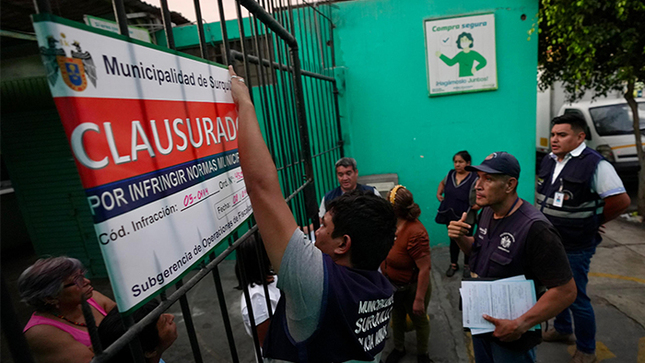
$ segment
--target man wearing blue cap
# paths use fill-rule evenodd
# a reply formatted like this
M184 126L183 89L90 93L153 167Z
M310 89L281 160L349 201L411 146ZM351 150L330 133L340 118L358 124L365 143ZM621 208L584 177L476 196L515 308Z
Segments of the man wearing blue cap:
M475 186L477 204L483 208L479 217L478 228L473 238L466 235L471 226L464 222L466 214L458 221L452 221L448 227L449 237L455 239L463 251L470 256L471 275L475 278L504 278L521 275L534 280L539 299L529 311L514 320L499 319L484 314L485 319L495 325L495 332L472 336L476 362L535 362L535 346L541 342L541 331L529 331L530 328L553 317L572 303L576 296L576 289L565 251L557 232L548 220L530 203L518 197L517 188L520 171L520 165L515 157L505 152L497 152L490 155L478 166L467 166L467 170L476 171L480 177Z

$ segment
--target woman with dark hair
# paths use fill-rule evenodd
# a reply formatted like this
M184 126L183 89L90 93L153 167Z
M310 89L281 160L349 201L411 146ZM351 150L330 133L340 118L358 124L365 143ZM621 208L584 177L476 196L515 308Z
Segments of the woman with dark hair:
M248 286L249 294L256 327L260 343L262 344L270 323L270 316L265 295L264 285L267 285L272 312L274 312L281 294L277 286L277 275L272 271L270 262L264 246L261 240L252 236L240 244L236 250L236 259L235 272L238 282L236 289L243 290L244 286ZM247 303L244 294L242 294L240 304L246 331L249 336L252 336L251 324L249 316Z
M177 328L172 314L165 313L160 315L158 319L145 326L141 333L138 335L140 341L146 363L163 363L161 356L174 342L177 338ZM107 348L125 334L126 330L120 314L117 309L113 309L105 318L102 323L98 328L99 335L103 348ZM139 322L154 310L160 304L155 300L151 300L133 313L133 318L135 322ZM135 361L128 346L125 346L108 361L108 363L134 363Z
M440 183L437 192L437 198L441 203L435 221L435 223L448 225L451 221L455 221L459 220L464 212L469 212L469 224L473 225L476 212L479 207L475 205L474 185L478 178L476 173L467 171L465 167L471 165L472 158L468 152L464 150L456 153L453 157L454 169L450 171L446 177ZM445 276L452 277L459 268L458 263L460 248L456 241L450 239L450 264ZM468 265L468 256L464 254L464 265L463 278L470 278L470 271Z
M414 202L412 193L401 185L397 185L388 194L387 198L393 206L397 219L397 228L395 242L385 260L381 265L381 271L395 287L394 299L391 317L394 343L394 349L387 358L386 363L396 363L406 354L404 345L407 322L405 316L409 316L416 332L417 344L417 359L419 363L431 361L428 354L428 342L430 330L429 319L426 313L431 294L430 272L431 264L428 233L423 225L418 219L421 211L418 205Z
M36 362L87 363L95 356L91 348L91 343L81 305L82 300L86 299L91 308L95 322L98 326L102 321L104 316L116 306L114 301L94 290L89 279L85 278L85 270L80 261L76 259L62 256L43 259L37 261L23 272L18 280L18 287L22 300L36 309L24 329L24 335L30 346Z
M445 64L451 67L456 64L459 64L459 77L464 77L473 76L478 71L485 67L487 63L486 59L479 53L471 49L474 45L474 40L471 34L463 31L457 38L456 44L458 48L463 50L450 59L439 51L436 52L436 56L440 58Z

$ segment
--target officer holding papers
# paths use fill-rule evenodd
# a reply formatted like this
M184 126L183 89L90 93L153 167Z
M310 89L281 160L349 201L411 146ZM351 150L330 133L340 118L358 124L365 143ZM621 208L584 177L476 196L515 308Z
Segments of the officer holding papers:
M536 304L525 313L512 320L484 315L484 319L494 324L494 333L472 335L476 362L535 362L535 346L541 342L541 331L529 331L532 327L555 316L575 300L576 288L565 252L558 234L549 221L531 204L518 197L517 188L520 171L520 165L515 157L505 152L497 152L490 155L478 166L468 166L467 170L478 172L479 178L476 185L476 203L483 208L479 218L478 228L473 238L467 236L470 225L464 222L466 214L458 221L452 221L448 227L449 238L455 239L464 253L470 254L471 277L500 279L521 275L534 282L538 293L548 288L537 300Z

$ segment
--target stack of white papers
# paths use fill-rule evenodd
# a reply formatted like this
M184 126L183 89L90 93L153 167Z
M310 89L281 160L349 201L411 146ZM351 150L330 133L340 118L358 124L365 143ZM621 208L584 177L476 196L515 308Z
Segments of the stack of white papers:
M511 320L519 317L536 304L536 298L534 282L526 279L523 275L492 281L479 280L469 281L462 281L460 292L462 299L462 309L463 327L470 328L472 335L494 332L495 328L493 324L485 320L482 315L486 314L494 318ZM529 330L534 330L540 326L538 325Z

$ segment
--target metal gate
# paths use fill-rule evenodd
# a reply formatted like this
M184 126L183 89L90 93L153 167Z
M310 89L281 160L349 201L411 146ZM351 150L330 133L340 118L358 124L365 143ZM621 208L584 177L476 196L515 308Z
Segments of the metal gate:
M334 59L332 9L334 5L329 1L310 3L303 0L297 4L292 4L291 0L235 0L242 51L232 49L229 41L222 0L218 0L224 50L223 59L225 64L235 64L239 74L244 75L251 92L268 147L276 165L283 193L299 225L318 227L318 202L321 196L335 185L334 163L343 153L338 104L338 91L334 74L335 63ZM161 293L161 304L142 320L135 324L130 316L123 318L129 330L110 347L101 347L91 313L86 317L95 355L93 362L104 362L128 344L136 362L145 362L137 336L146 325L154 321L175 302L179 301L195 363L203 360L186 293L208 275L212 275L230 351L230 361L239 362L238 350L242 345L234 339L218 265L243 241L257 232L257 228L252 220L248 222L249 231L239 237L236 232L226 240L228 248L218 255L213 252L193 277L184 282L178 282L172 294ZM202 59L207 57L209 45L205 40L200 1L194 0ZM123 0L112 0L121 35L128 36L127 20ZM160 0L168 48L175 49L168 5L166 0ZM35 0L38 13L51 13L50 0ZM256 358L261 361L257 330L252 327ZM244 294L249 311L250 321L254 321L248 290L244 285ZM250 12L250 21L245 25L242 19L242 6ZM265 285L265 295L269 306L268 290Z

